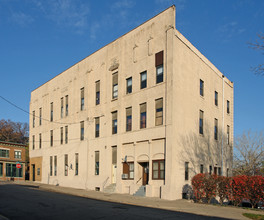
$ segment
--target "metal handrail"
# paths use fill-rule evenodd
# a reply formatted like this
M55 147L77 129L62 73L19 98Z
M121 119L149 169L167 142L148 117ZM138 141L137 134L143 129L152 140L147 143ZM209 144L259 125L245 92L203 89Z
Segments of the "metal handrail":
M103 183L103 191L104 189L104 188L109 178L109 175Z
M142 178L142 177L135 183L137 184Z

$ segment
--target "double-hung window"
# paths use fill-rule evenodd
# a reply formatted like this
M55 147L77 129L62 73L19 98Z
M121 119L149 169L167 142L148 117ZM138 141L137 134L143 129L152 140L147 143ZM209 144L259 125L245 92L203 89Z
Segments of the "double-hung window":
M155 118L155 124L156 126L164 124L163 123L163 98L159 98L161 99L157 99L155 102L155 107L156 111Z
M50 103L50 121L53 121L53 103L54 102Z
M156 82L157 84L163 82L163 71L164 73L163 68L163 51L161 51L155 54L155 58L156 74Z
M66 95L65 98L65 116L68 116L68 112L69 108L68 103L69 99L68 101L68 95Z
M112 134L116 134L117 132L117 125L118 127L117 120L117 111L113 112L112 113Z
M218 106L218 93L219 92L215 91L215 106Z
M218 119L215 118L214 121L214 139L217 140L218 140Z
M84 140L84 121L83 121L81 122L80 123L80 140Z
M127 79L126 78L127 88L126 92L127 94L132 93L132 77L131 77Z
M97 117L95 119L95 137L99 137L100 135L100 119L101 118Z
M147 120L146 103L142 103L141 105L140 103L140 129L145 128L146 128Z
M153 179L165 179L165 160L156 160L152 162L152 167L153 171L152 176Z
M140 73L140 89L146 88L147 86L147 71L143 71L145 72Z
M63 118L64 110L63 111L64 106L63 97L61 99L61 118Z
M200 96L204 96L204 81L200 79Z
M203 120L204 116L204 112L201 110L200 109L199 116L199 134L203 134L203 125L204 123L203 124L204 118Z
M50 130L50 145L52 148L53 144L53 130Z
M99 175L99 151L95 151L95 175Z
M99 105L100 103L100 81L96 81L98 82L95 82L96 86L96 98L95 96L96 100L96 105Z
M131 131L132 129L132 107L128 107L130 108L126 108L126 131Z
M80 110L83 111L84 109L84 88L85 87L81 88L81 103Z
M112 91L113 89L112 94L112 98L114 99L118 98L118 72L117 72L113 74L112 77Z

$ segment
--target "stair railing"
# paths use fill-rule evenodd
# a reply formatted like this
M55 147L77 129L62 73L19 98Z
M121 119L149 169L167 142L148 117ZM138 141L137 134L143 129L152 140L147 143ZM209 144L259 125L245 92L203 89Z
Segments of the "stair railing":
M104 189L106 184L109 178L109 175L103 183L103 191Z
M138 181L137 180L136 185L142 178L141 176Z

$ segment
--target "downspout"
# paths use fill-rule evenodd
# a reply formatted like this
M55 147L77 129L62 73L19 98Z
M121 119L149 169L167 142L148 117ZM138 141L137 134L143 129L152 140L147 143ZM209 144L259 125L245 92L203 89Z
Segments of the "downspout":
M167 33L170 29L174 29L175 28L171 25L168 25L170 26L166 29L165 33L166 31L166 43L165 41L166 47L166 59L165 63L166 61L165 76L165 83L166 81L165 86L165 135L164 152L164 156L165 162L166 160L166 154L167 132L167 86L168 82L167 80L167 76L168 70L167 72L168 66L168 54L167 49L168 49L167 45L168 41L167 39L168 37L168 33ZM165 175L164 182L164 186L166 181L166 177ZM166 168L166 162L165 163L165 170ZM165 172L166 174L166 171Z
M224 81L225 83L224 78L226 76L222 75L222 139L221 143L222 141L221 146L221 176L223 176L223 153L224 137L224 105L225 107L224 98Z

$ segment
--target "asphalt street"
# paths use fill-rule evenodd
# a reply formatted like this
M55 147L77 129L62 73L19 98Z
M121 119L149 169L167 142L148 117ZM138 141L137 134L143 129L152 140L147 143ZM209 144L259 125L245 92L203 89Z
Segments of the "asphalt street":
M7 184L5 185L0 185L0 219L20 220L27 219L27 220L34 219L40 220L43 219L50 219L48 220L57 219L72 219L76 220L83 219L220 219L222 218L204 216L180 212L170 211L158 209L108 202L80 197L57 193L44 191L40 190L39 187Z

